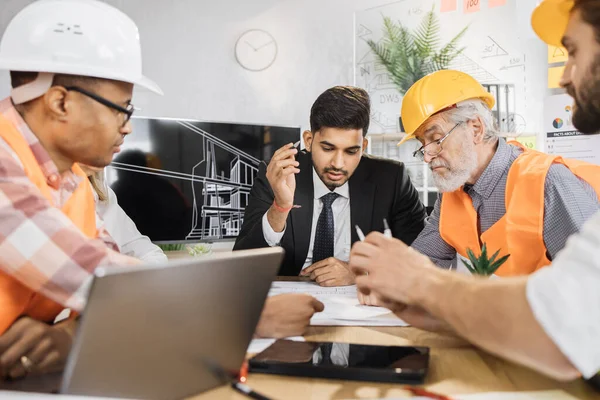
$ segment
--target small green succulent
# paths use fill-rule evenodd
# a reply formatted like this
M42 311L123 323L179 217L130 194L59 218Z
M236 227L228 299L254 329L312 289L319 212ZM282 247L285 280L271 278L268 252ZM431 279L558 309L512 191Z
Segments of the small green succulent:
M209 254L211 253L211 248L212 248L211 244L207 243L197 243L199 244L191 245L187 246L188 253L192 256L199 256Z
M461 260L468 270L474 275L488 276L493 275L498 268L508 260L510 253L497 260L495 260L501 250L496 251L490 258L488 258L486 245L484 242L480 256L477 258L471 249L467 247L467 254L470 260L470 264L464 260Z

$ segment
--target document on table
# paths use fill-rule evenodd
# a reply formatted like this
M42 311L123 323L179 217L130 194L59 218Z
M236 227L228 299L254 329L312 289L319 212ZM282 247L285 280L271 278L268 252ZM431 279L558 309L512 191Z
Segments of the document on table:
M465 395L453 395L449 397L454 400L576 400L578 399L561 390L553 390L551 391L514 392L497 392L481 393ZM411 400L431 400L431 397L410 397Z
M330 326L407 326L407 324L385 308L360 305L357 296L357 290L355 285L351 286L333 287L322 287L313 282L297 282L277 281L272 284L269 296L287 293L305 293L311 295L321 301L325 306L325 310L320 313L316 313L311 320L311 325Z
M261 352L266 349L274 343L278 339L266 338L259 338L257 339L253 339L247 349L247 353L252 354L256 354ZM292 337L287 337L283 340L299 341L303 342L305 341L304 337L300 336L296 336Z
M550 391L512 392L495 392L474 394L454 396L452 397L458 400L576 400L576 398L561 390L554 390Z

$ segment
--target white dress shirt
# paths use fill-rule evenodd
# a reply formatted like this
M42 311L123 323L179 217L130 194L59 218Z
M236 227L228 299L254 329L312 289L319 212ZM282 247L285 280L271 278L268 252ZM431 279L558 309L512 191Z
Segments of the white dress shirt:
M351 243L351 221L349 191L348 181L342 186L335 188L334 192L340 195L332 202L332 207L334 222L334 257L341 261L348 262L350 253ZM313 212L310 241L307 256L302 269L306 268L312 264L314 242L316 231L317 222L323 206L323 202L319 199L330 192L313 168L313 179L314 197ZM279 245L285 232L286 226L282 232L275 232L268 222L267 213L263 215L262 224L264 238L268 245L272 247Z
M118 204L116 196L113 190L100 179L99 183L109 199L105 201L100 201L95 190L93 190L96 206L96 222L97 228L104 228L111 236L118 246L121 253L133 257L137 258L147 263L162 263L167 262L167 258L163 251L157 246L152 243L148 237L141 234L137 229L135 224ZM55 319L55 323L62 321L70 316L71 310L66 307ZM91 278L89 281L91 285Z
M530 276L527 285L527 298L535 317L548 335L563 353L585 378L589 378L600 371L600 259L598 249L600 249L600 211L584 224L580 232L571 236L567 241L565 248L558 253L551 266L542 269Z
M167 258L163 251L157 246L152 243L148 237L141 234L135 224L118 204L116 195L112 189L106 185L103 189L109 198L105 201L99 201L95 192L97 217L97 226L105 228L118 245L121 253L141 260L148 263L160 263L167 262Z

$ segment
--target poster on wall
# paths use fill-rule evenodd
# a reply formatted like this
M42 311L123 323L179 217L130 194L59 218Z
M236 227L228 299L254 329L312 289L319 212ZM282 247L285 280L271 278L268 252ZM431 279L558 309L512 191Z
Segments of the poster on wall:
M572 111L573 99L567 94L561 94L548 97L545 102L544 113L544 124L546 135L546 152L550 154L554 154L569 158L588 162L600 165L600 135L585 135L577 131L572 122Z

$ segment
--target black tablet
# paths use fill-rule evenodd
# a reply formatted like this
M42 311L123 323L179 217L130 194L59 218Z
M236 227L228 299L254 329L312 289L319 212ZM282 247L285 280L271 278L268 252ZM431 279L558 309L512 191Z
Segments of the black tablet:
M422 383L427 372L429 359L429 348L425 347L401 346L385 346L363 345L334 342L302 342L283 340L278 340L268 348L249 360L249 371L255 373L266 373L284 375L334 379L416 384Z

